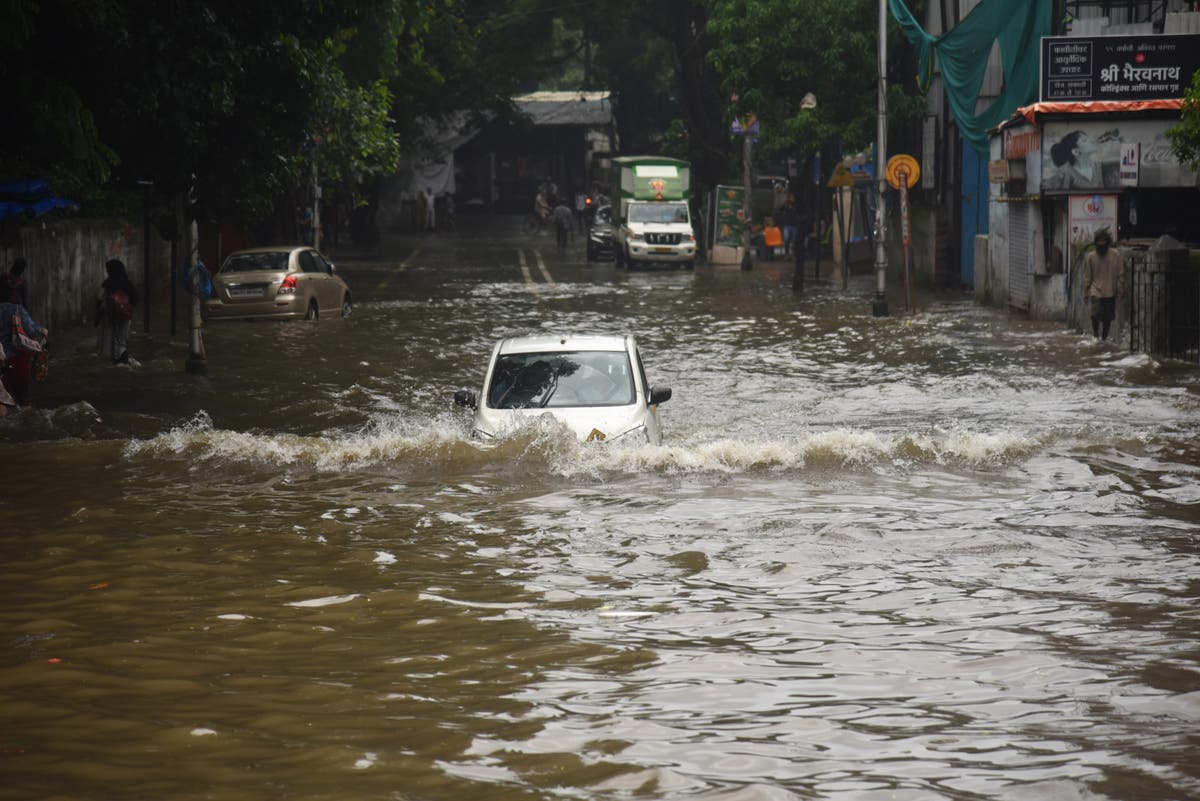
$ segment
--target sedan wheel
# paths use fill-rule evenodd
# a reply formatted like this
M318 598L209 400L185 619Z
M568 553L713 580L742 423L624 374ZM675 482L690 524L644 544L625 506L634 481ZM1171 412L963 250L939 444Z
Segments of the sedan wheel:
M350 296L348 294L343 298L341 310L341 316L345 318L350 316L352 312L352 305Z
M319 317L319 309L316 299L311 299L304 319L308 321L316 321Z

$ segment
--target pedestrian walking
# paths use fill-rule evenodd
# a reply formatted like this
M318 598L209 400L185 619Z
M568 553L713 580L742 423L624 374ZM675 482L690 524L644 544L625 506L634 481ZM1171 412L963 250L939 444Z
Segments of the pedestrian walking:
M38 325L30 315L27 309L18 303L5 301L0 303L0 383L4 393L0 398L0 416L6 414L10 406L28 407L31 403L32 371L35 357L44 350L50 331ZM0 298L9 298L12 292L11 278L8 273L0 274Z
M436 227L436 217L435 213L436 205L436 201L432 186L427 186L425 193L425 226L426 230L433 231Z
M785 256L790 255L798 247L797 243L799 231L799 214L794 196L789 196L787 202L776 211L774 218L781 231Z
M1094 337L1103 341L1107 339L1112 322L1115 318L1116 299L1124 294L1124 262L1119 250L1111 246L1111 235L1107 227L1095 231L1093 238L1095 249L1087 254L1084 261L1084 291L1091 304L1091 323Z
M107 261L105 265L107 276L103 282L97 295L95 323L98 328L97 350L99 355L109 355L114 364L131 364L128 349L128 339L134 309L139 301L139 293L128 277L124 263L116 258Z
M552 215L554 220L556 231L557 244L559 251L565 250L567 246L570 231L574 224L574 216L572 210L568 207L564 201L559 201L553 210Z

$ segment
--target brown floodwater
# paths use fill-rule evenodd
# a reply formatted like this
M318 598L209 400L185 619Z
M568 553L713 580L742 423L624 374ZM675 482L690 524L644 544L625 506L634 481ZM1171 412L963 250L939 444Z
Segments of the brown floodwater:
M906 801L1200 799L1200 443L1200 371L974 304L968 295L918 296L919 313L871 317L871 276L813 282L795 296L788 263L632 273L584 261L580 241L558 255L552 236L527 238L464 218L456 235L391 236L373 257L338 261L356 296L353 317L306 323L225 323L206 329L207 376L185 374L186 333L133 333L134 368L115 367L91 354L91 331L57 332L50 382L35 387L36 409L0 421L0 457L6 467L0 523L0 799L120 799L498 801L638 799ZM453 390L479 387L492 342L505 335L565 330L636 334L652 383L671 386L661 447L579 445L556 426L533 426L495 444L474 442Z

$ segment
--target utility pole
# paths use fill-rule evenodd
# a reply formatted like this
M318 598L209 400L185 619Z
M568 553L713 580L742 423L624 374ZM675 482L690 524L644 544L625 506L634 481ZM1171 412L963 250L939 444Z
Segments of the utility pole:
M878 99L877 140L875 174L878 194L875 225L875 249L876 293L872 310L875 317L888 316L886 293L887 255L886 246L886 181L887 91L886 73L887 63L887 0L879 0L878 63Z

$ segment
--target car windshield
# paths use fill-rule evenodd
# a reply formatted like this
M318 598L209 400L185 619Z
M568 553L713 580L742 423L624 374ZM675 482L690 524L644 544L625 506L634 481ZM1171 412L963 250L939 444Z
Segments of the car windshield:
M646 203L632 205L629 210L629 218L631 222L648 223L688 223L688 212L686 204L680 203Z
M487 403L490 408L505 409L582 407L630 405L634 402L635 393L629 359L624 351L580 351L576 352L523 353L500 355L496 361L487 390Z
M234 254L229 257L222 268L220 273L229 273L259 271L273 271L282 272L287 270L289 254L288 252L261 252L259 253L248 253Z

